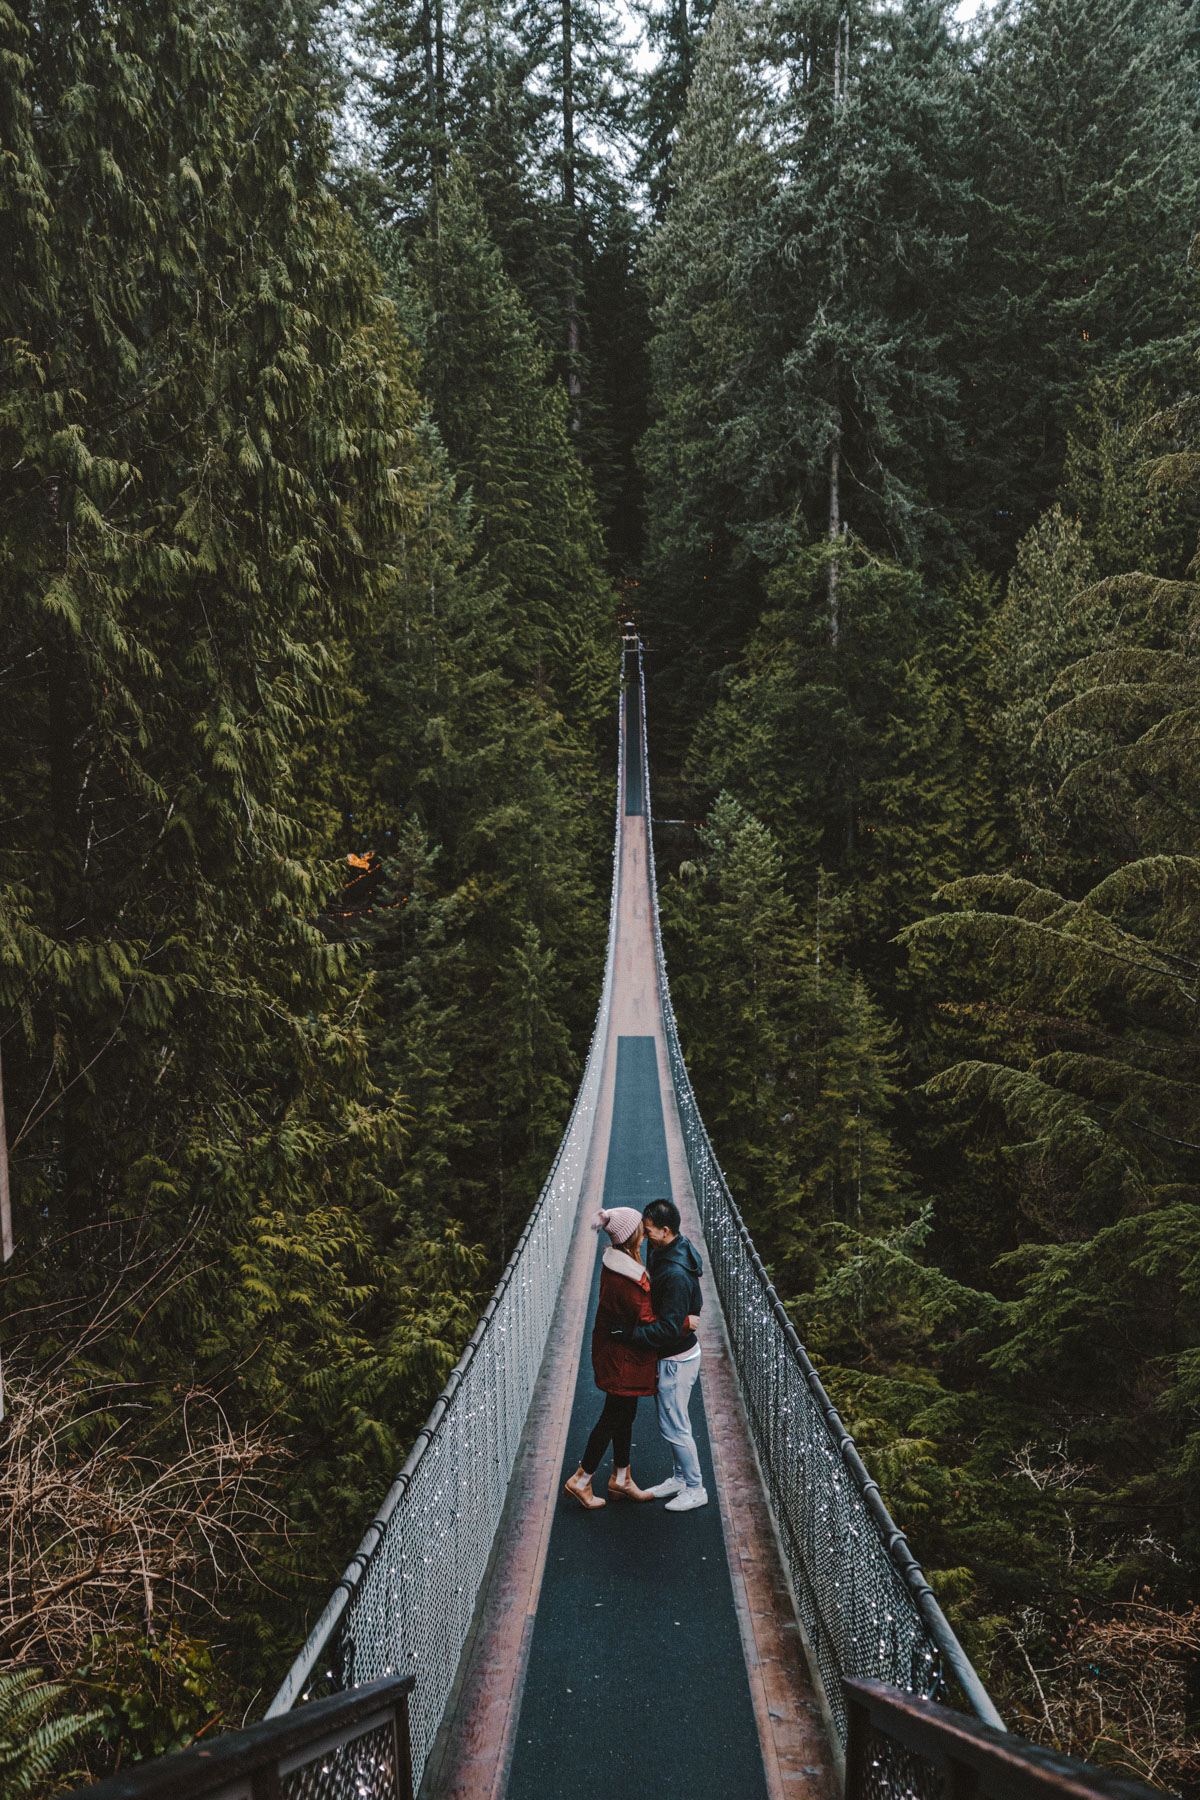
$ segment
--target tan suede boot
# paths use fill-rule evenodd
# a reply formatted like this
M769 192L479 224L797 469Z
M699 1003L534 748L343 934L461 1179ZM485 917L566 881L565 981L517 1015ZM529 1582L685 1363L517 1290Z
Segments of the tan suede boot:
M629 1470L624 1481L619 1481L615 1475L608 1481L608 1493L615 1498L631 1501L652 1501L655 1496L650 1492L637 1487Z
M586 1509L591 1510L605 1507L605 1499L594 1494L591 1487L591 1478L580 1466L564 1485L564 1493L578 1501Z

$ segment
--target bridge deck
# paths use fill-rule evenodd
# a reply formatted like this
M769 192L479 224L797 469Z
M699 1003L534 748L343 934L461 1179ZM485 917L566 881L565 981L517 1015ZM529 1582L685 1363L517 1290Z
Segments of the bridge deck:
M711 1505L693 1514L668 1515L662 1506L616 1506L589 1515L560 1494L602 1402L592 1382L587 1346L598 1283L598 1243L590 1223L603 1199L632 1201L669 1190L683 1214L684 1230L705 1254L669 1076L655 974L644 818L627 803L619 884L615 982L600 1099L566 1275L488 1578L443 1730L426 1769L421 1800L574 1800L581 1784L597 1784L609 1795L674 1794L685 1800L831 1800L837 1787L828 1738L803 1658L794 1612L738 1397L716 1294L706 1281L702 1377L691 1406ZM650 1401L642 1401L635 1430L634 1476L650 1484L670 1472Z

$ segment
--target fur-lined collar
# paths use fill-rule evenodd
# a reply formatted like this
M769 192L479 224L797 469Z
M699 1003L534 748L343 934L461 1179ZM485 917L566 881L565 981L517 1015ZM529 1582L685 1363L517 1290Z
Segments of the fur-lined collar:
M611 1246L603 1251L602 1265L614 1273L624 1275L649 1287L648 1276L640 1261L636 1262L622 1249Z

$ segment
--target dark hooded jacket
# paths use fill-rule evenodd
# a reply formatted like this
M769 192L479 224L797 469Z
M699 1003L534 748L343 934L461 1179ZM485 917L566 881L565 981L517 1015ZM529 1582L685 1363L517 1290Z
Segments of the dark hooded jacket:
M654 1319L638 1325L628 1333L627 1341L637 1348L653 1349L660 1360L683 1355L696 1345L696 1334L684 1327L688 1314L699 1314L702 1306L700 1279L703 1273L702 1260L689 1240L680 1234L670 1244L662 1247L649 1246L650 1301L655 1315Z

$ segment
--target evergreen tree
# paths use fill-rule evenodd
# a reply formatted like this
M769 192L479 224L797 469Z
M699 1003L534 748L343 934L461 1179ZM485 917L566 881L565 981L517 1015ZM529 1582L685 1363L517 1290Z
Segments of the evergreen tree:
M2 291L0 558L6 652L0 746L7 784L0 838L0 1005L18 1251L4 1315L40 1308L32 1337L6 1326L6 1370L65 1359L78 1386L141 1383L143 1429L163 1442L188 1430L175 1393L218 1394L233 1430L273 1421L292 1458L280 1491L294 1541L230 1626L205 1591L177 1595L173 1620L200 1649L164 1666L164 1712L181 1738L265 1685L303 1626L296 1598L320 1568L322 1590L361 1528L363 1491L379 1491L474 1317L479 1260L453 1235L438 1243L410 1230L381 1171L403 1142L403 1106L372 1079L364 971L318 927L350 771L349 730L362 702L349 679L354 644L391 614L400 546L423 516L421 409L390 306L324 181L328 147L304 65L247 66L238 21L211 7L122 5L101 30L68 0L53 0L27 22L5 9L0 110L10 134L3 194L14 278ZM138 1615L96 1650L90 1692L121 1694L125 1653L145 1640ZM220 1683L202 1675L204 1641L217 1635L234 1650ZM143 1754L151 1726L126 1724L120 1754Z
M653 252L653 286L661 305L655 346L656 418L648 443L660 616L674 652L709 670L745 637L756 595L742 568L747 552L771 566L820 534L836 541L847 525L875 550L908 558L937 546L929 470L948 456L955 440L955 394L941 364L948 325L937 295L953 262L962 221L957 61L940 0L910 0L904 7L826 5L729 7L708 32L677 158L678 190ZM835 644L840 630L836 560L828 562L827 628Z
M381 193L374 202L386 235L398 235L406 251L423 233L435 204L436 180L455 156L468 163L484 200L490 230L524 296L548 332L561 317L562 259L555 203L545 182L552 107L538 83L538 71L548 52L543 36L526 10L499 0L418 0L408 6L372 4L357 22Z
M451 463L471 491L478 522L474 549L490 581L502 585L512 630L509 652L522 674L545 682L569 723L586 735L594 732L608 707L600 698L611 604L601 572L602 552L588 480L571 450L568 414L533 325L503 269L467 172L458 168L447 180L436 223L416 259L413 325L423 357L423 377Z
M627 133L628 58L620 21L604 0L546 6L538 0L416 0L411 8L371 5L359 21L378 168L357 170L349 182L381 259L403 284L408 258L439 208L440 181L453 161L465 173L483 210L487 230L569 393L573 441L593 477L601 520L614 534L617 560L627 567L640 555L640 504L633 488L632 450L645 425L640 360L647 333L644 298L636 269L637 220L627 206L618 166Z
M1082 598L1094 588L1096 565L1079 523L1054 506L1024 538L990 635L990 684L997 706L993 722L1013 824L1011 835L1025 857L1033 856L1035 866L1068 881L1070 876L1059 860L1070 842L1072 858L1080 848L1070 832L1058 793L1065 767L1041 729L1053 705L1049 694L1061 672L1097 642L1096 608ZM1093 873L1089 848L1085 878Z
M656 57L640 80L636 116L639 155L635 173L646 184L653 214L660 223L674 192L672 163L691 85L697 67L700 43L713 10L711 0L700 0L689 8L688 0L671 0L659 9L651 0L640 10L649 44Z
M1167 447L1159 437L1158 421L1161 398L1150 385L1139 388L1129 376L1107 382L1095 381L1068 434L1061 487L1063 510L1077 519L1099 575L1107 577L1137 569L1147 573L1184 574L1187 557L1189 498L1170 488L1149 489L1148 470L1155 456Z
M1190 6L1121 0L1027 0L1000 8L981 43L970 141L972 188L970 247L964 270L962 360L970 451L963 497L963 527L986 555L1009 560L1014 545L1053 498L1073 417L1096 377L1181 380L1194 330L1186 280L1187 251L1196 222L1200 147L1194 128L1196 43Z
M647 249L646 262L653 306L651 352L653 420L643 444L650 546L648 617L655 649L667 659L663 690L668 730L657 740L666 749L685 746L711 672L750 629L762 591L739 545L745 505L735 456L738 403L736 376L756 355L759 327L732 280L735 256L752 221L759 217L775 176L767 138L768 84L757 53L754 15L734 0L722 0L706 33L673 166L676 186L671 205Z
M770 832L727 794L720 795L700 836L701 855L663 887L664 931L685 1051L721 1159L759 1246L787 1291L805 1288L831 1256L844 1228L853 1233L889 1223L903 1203L906 1183L889 1127L896 1080L892 1036L861 982L841 966L827 919L806 933L785 883L784 861Z
M1152 1587L1165 1637L1195 1597L1195 1348L1200 1322L1195 1266L1197 1101L1195 959L1200 815L1191 745L1196 723L1196 580L1129 571L1095 583L1079 528L1053 510L1024 544L999 623L998 666L1011 670L1011 702L1001 718L1011 752L1022 740L1045 802L1026 838L1034 853L1019 873L972 877L943 890L944 910L906 934L920 954L920 980L940 996L939 1069L926 1088L942 1134L937 1217L926 1248L880 1244L869 1254L873 1353L887 1342L897 1316L920 1317L921 1361L937 1373L943 1396L921 1409L940 1462L962 1459L951 1498L974 1491L969 1513L943 1508L949 1554L979 1570L1002 1618L999 1667L1019 1706L1031 1707L1029 1670L1046 1669L1039 1730L1077 1705L1064 1613L1068 1595L1093 1632L1121 1634L1135 1595ZM1093 1659L1087 1680L1106 1683L1107 1724L1099 1737L1064 1736L1089 1754L1146 1772L1155 1757L1139 1719L1136 1685ZM1193 402L1152 420L1152 435L1170 446L1150 463L1151 490L1182 504L1195 478ZM1102 552L1125 514L1114 505L1111 461L1077 462L1082 517L1098 522ZM1179 1676L1163 1706L1164 1758L1181 1771L1194 1753ZM864 1390L912 1429L895 1374L890 1385L865 1378ZM834 1283L819 1304L830 1322L839 1296Z
M424 522L405 542L405 580L381 632L360 646L360 678L371 699L356 763L373 771L364 825L375 847L392 843L382 903L368 924L385 1018L382 1058L387 1077L419 1104L412 1143L394 1180L425 1227L459 1219L501 1259L535 1195L567 1114L599 972L605 832L595 811L600 733L610 717L609 601L586 477L571 449L565 397L493 244L466 172L455 165L444 183L437 221L416 256L416 284L408 299L438 428Z
M791 879L812 891L814 868L821 866L831 889L840 894L841 924L854 964L890 981L895 965L888 941L897 929L922 913L936 888L988 851L990 802L986 772L968 761L978 740L955 669L980 627L963 602L956 609L925 594L918 579L848 543L833 551L818 546L771 575L767 608L720 700L697 731L689 767L706 789L727 786L778 834ZM839 560L840 639L836 651L829 642L827 610L829 556Z

